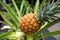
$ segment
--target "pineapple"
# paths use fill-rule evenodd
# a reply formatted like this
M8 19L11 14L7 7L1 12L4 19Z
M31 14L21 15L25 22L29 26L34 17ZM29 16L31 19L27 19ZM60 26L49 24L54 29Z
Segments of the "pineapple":
M36 32L39 28L40 30L41 25L42 24L37 22L39 21L35 18L36 14L34 13L30 13L25 15L21 18L20 22L20 26L21 30L28 34L29 34Z

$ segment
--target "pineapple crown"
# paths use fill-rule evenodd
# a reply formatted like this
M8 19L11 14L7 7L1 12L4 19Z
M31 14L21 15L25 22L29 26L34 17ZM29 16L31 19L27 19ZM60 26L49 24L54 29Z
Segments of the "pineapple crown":
M59 0L56 1L58 2L54 2L54 0L51 2L50 1L46 3L45 4L42 8L40 8L36 18L41 22L46 22L44 21L49 22L51 22L59 18L60 17L58 17L54 14L60 13L59 7L60 8L59 6L60 2Z

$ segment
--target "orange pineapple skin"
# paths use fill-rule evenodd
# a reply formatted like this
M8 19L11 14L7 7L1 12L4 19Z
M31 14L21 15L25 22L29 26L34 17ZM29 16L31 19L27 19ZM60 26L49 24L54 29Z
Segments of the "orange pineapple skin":
M20 28L23 32L27 34L31 34L35 32L39 29L40 29L41 25L42 24L37 22L39 21L34 17L37 16L33 13L29 13L29 14L24 15L21 19L19 23L20 27Z

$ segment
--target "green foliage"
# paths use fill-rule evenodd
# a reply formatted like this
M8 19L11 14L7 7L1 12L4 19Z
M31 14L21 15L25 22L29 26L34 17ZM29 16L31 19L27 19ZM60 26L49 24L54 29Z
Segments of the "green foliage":
M34 12L37 13L42 9L45 4L46 0L42 0L41 5L39 1L41 0L37 0L34 8Z
M37 18L40 22L47 21L47 22L50 22L56 19L56 18L55 14L57 14L60 13L60 7L59 7L60 6L60 3L59 3L60 1L54 2L54 0L52 1L52 3L50 3L50 1L46 3L44 1L42 1L41 5L40 5L41 7L40 7L40 11L38 12L38 14L37 14ZM42 5L44 5L42 6ZM44 2L44 3L43 2ZM43 7L43 8L42 8ZM57 18L58 18L58 17Z
M56 31L47 33L34 38L34 40L39 40L43 38L50 37L48 36L53 36L59 34L60 34L60 30L58 30ZM43 37L42 38L42 36L43 36Z
M12 4L13 3L16 10L19 17L21 18L20 12L14 0L12 0Z
M0 0L0 4L2 4L2 5L6 10L5 12L0 11L0 14L4 20L7 25L9 25L11 28L10 30L12 30L13 32L10 31L5 33L0 34L0 39L2 39L2 38L9 38L9 39L12 38L11 40L16 40L16 39L14 39L16 35L15 33L18 31L18 32L23 32L19 30L19 21L20 21L20 18L26 14L28 13L34 12L37 13L37 17L41 23L43 20L44 24L42 25L41 29L39 29L38 31L32 35L32 37L30 37L30 35L27 36L27 40L33 40L34 39L34 40L39 40L42 39L42 35L41 34L46 29L54 25L55 24L60 22L60 18L56 16L55 16L55 14L60 13L60 1L54 2L54 0L52 1L52 3L49 2L46 3L47 0L42 0L41 4L39 3L39 0L36 0L36 2L34 8L31 7L31 5L26 0L19 0L20 2L19 2L20 5L19 5L20 7L18 8L18 5L17 5L15 0L11 0L13 5L15 5L12 7L11 6L8 6L8 4L7 3L4 3ZM54 32L50 32L46 34L43 34L44 39L46 37L50 36L50 35L56 35L56 34L60 34L60 30ZM11 35L15 35L15 36L11 36ZM29 39L29 37L33 39ZM21 40L18 38L19 40ZM13 8L13 7L15 7ZM16 8L14 9L14 8ZM48 21L50 21L48 22ZM38 35L40 35L38 36ZM20 37L22 37L20 36ZM41 20L42 20L42 21ZM47 22L46 21L47 21ZM13 30L14 30L14 31ZM24 38L24 37L23 37Z
M37 13L39 6L39 0L37 0L34 8L34 12Z
M33 12L33 9L30 4L26 1L25 2L26 13L30 13Z
M1 3L5 8L11 17L13 21L14 19L14 21L18 27L18 22L19 22L16 12L10 7L5 3L1 2Z
M34 39L42 36L41 35L42 32L55 24L60 22L60 18L50 23L47 23L42 26L43 28L39 29L34 35ZM59 30L60 31L59 29L58 34L60 34ZM50 34L49 32L48 34ZM43 27L43 26L44 26L45 27ZM52 34L53 36L53 33ZM44 37L44 34L43 35ZM55 33L55 35L56 35L56 34ZM45 34L45 36L46 36L46 35ZM42 39L42 38L41 37L41 39Z
M2 40L2 39L7 37L8 36L12 37L14 35L11 35L16 33L9 31L11 32L7 32L0 34L0 40Z
M2 17L7 24L12 28L10 29L16 30L17 26L12 23L9 19L6 18L8 17L4 17L7 15L3 15L7 13L1 12L0 12Z

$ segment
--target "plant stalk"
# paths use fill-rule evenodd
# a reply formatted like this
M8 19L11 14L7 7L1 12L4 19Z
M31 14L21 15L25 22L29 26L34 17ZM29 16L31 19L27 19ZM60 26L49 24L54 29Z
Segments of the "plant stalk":
M33 40L33 36L29 35L27 35L27 40Z

